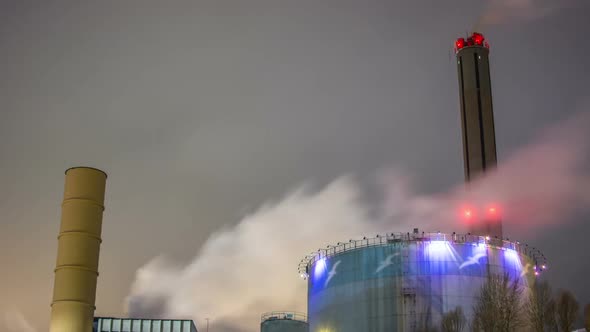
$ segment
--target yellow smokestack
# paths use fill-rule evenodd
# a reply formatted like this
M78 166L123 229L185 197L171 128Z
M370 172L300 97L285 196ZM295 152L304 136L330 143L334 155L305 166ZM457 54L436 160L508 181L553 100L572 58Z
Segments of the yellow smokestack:
M105 184L107 176L104 172L97 169L86 167L77 167L66 170L65 186L60 231L58 238L58 251L55 275L53 300L51 306L50 332L92 332L92 325L94 316L99 254L101 239L102 218L104 207Z

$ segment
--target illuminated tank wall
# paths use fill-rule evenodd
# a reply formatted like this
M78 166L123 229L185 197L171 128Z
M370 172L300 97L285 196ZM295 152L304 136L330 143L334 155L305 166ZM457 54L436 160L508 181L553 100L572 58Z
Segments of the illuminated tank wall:
M306 315L300 313L292 312L270 312L262 315L261 322L261 332L308 332L308 326L307 319Z
M518 278L526 285L531 285L544 262L535 267L541 255L533 250L515 243L474 236L429 234L396 234L350 242L325 249L306 257L300 265L300 275L308 280L308 318L311 332L384 331L413 331L426 321L432 326L439 326L441 315L461 305L467 317L471 319L474 300L487 275L508 273L512 278Z

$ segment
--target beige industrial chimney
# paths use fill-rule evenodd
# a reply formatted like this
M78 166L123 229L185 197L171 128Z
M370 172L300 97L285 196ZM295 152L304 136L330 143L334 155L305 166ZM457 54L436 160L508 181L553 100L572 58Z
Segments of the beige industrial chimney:
M58 238L58 250L54 286L53 300L51 306L50 332L92 332L92 325L94 316L99 256L106 178L106 173L97 169L86 167L74 167L66 171L65 187L60 230Z

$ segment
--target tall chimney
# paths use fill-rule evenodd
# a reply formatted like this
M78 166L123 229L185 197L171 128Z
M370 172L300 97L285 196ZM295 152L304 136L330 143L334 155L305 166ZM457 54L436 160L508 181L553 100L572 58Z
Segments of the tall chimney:
M465 181L469 182L486 172L496 167L497 161L494 121L489 63L489 46L482 34L474 32L470 37L457 39L455 43L458 70L463 141ZM470 232L474 234L502 237L502 222L493 218L489 220L480 220L471 225Z
M86 167L75 167L66 170L65 186L60 231L58 238L58 250L55 274L53 300L51 306L50 332L92 332L92 325L94 316L100 244L106 180L107 176L102 170Z

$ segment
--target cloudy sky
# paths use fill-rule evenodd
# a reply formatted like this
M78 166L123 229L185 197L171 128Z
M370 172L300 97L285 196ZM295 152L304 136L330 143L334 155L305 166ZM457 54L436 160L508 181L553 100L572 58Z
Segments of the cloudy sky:
M325 0L73 1L0 0L0 267L0 311L15 331L47 330L65 168L82 164L99 168L109 173L96 314L122 316L138 270L162 254L182 266L216 248L208 238L216 231L240 232L241 220L283 218L289 201L321 225L323 219L370 218L354 205L359 190L363 202L378 198L370 187L375 175L385 168L403 169L414 178L413 190L424 195L446 191L463 180L456 66L452 54L452 40L477 25L491 43L491 63L499 163L536 141L539 131L567 120L576 113L589 111L590 47L584 34L590 31L590 4L573 0L556 2L535 0L445 1ZM581 302L590 303L590 291L583 285L590 269L584 254L589 249L585 236L590 230L587 214L579 212L564 216L563 227L547 227L527 240L542 249L559 272L548 276L555 288L566 287L574 290ZM191 313L200 325L204 316L215 317L224 307L214 298L204 298L212 312ZM351 230L341 229L324 238L360 233L364 229L353 221L342 222ZM289 192L306 182L319 191L308 195ZM299 248L304 255L318 246L290 242L285 247ZM296 277L297 260L284 262ZM258 210L266 202L278 209ZM300 300L285 300L287 304L300 307ZM285 227L298 228L296 219ZM196 263L201 270L207 259Z

